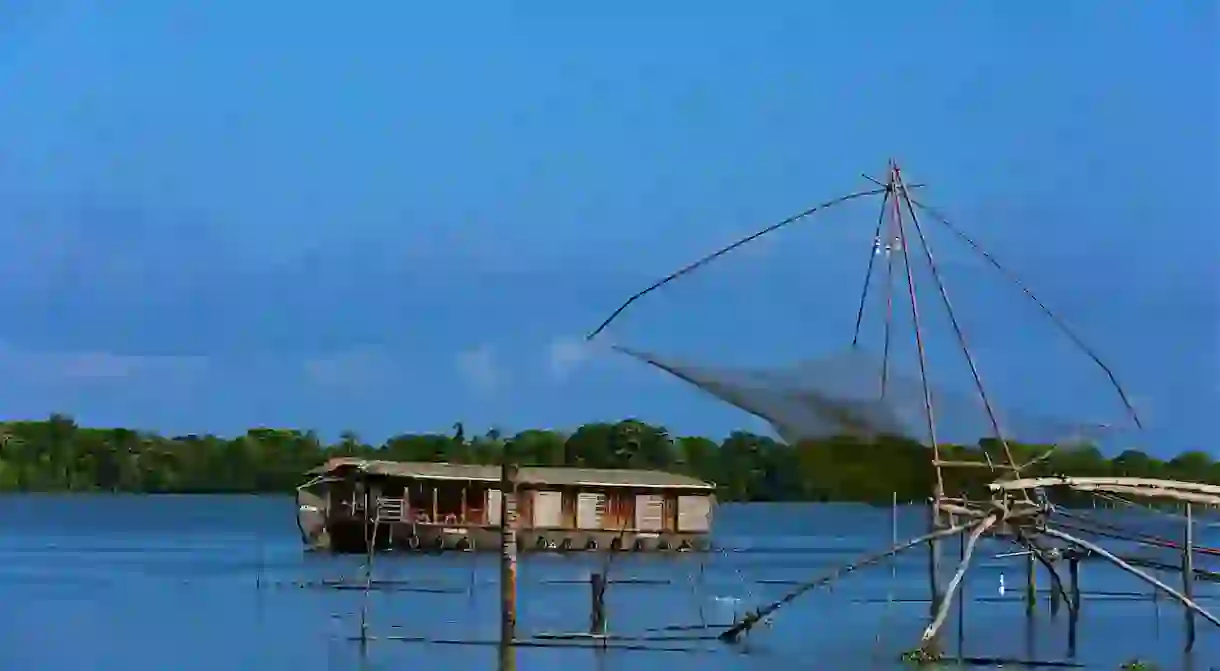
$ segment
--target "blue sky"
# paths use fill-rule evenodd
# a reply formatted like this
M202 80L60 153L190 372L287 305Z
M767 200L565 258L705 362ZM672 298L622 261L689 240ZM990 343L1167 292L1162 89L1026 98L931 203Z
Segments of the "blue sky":
M1214 3L1114 1L920 6L909 3L508 3L295 3L18 0L0 9L0 307L0 410L11 418L67 411L84 423L133 425L173 432L234 432L253 425L314 427L329 435L349 427L374 440L396 431L445 430L459 418L475 428L561 426L633 415L686 432L720 433L756 422L635 364L577 343L618 301L674 267L771 221L857 188L893 156L936 204L1023 277L1109 359L1156 431L1139 440L1158 453L1215 444L1208 418L1218 406L1220 110L1220 17ZM721 362L775 363L841 350L848 342L877 204L869 202L817 217L640 303L611 329L614 341ZM929 224L956 305L1002 402L1052 415L1122 418L1105 385L1017 295Z

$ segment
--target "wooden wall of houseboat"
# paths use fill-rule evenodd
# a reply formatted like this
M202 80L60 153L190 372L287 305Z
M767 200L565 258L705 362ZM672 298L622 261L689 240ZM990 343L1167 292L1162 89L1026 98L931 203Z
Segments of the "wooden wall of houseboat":
M522 490L517 497L517 524L518 528L533 528L533 490Z
M588 528L607 531L704 532L710 531L711 513L714 504L712 495L618 489L592 489L569 487L523 489L518 496L518 524L521 529L545 528L580 529ZM494 526L499 524L502 507L501 494L495 486L468 485L467 523ZM545 515L547 511L539 511L539 496L547 500L545 506L559 505L558 524L553 516L549 524L543 524L538 515ZM636 513L649 501L653 501L651 518L647 522Z
M635 528L635 508L636 502L634 493L628 490L611 489L607 493L606 513L603 518L603 529L617 531L625 529L630 530Z
M699 494L695 495L678 495L675 500L677 530L681 532L688 532L703 533L710 530L712 508L714 503L712 495L706 494Z
M563 528L563 501L565 497L563 490L549 489L539 489L532 492L531 520L533 528L539 528L552 529Z

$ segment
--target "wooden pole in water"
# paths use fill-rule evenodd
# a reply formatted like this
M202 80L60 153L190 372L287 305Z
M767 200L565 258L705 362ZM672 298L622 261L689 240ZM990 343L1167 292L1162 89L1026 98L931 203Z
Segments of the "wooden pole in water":
M1026 592L1025 596L1027 613L1032 615L1035 611L1036 605L1036 571L1035 558L1032 549L1026 556Z
M1068 555L1071 598L1073 609L1078 613L1080 609L1080 599L1081 591L1079 581L1079 569L1080 555L1078 551L1071 550Z
M957 647L958 659L962 661L964 654L964 642L965 602L967 598L967 585L964 581L960 586L960 590L957 598ZM966 560L967 541L965 537L959 537L959 565L965 564ZM963 493L963 501L966 497Z
M898 535L898 517L899 513L897 492L895 490L892 494L891 525L891 547L897 546L899 542ZM896 583L897 559L892 557L890 562L891 574L890 595L891 599L893 588Z
M1188 501L1185 505L1185 530L1183 548L1183 594L1188 599L1193 599L1194 570L1193 565L1193 519L1192 504ZM1195 627L1195 613L1190 609L1186 609L1186 650L1189 651L1193 649L1196 634Z
M501 476L502 507L501 514L501 555L500 559L501 617L499 652L499 671L515 671L516 665L515 633L516 629L517 545L516 525L517 519L517 467L506 454L503 461Z
M929 548L929 585L931 594L930 611L930 617L934 618L939 611L942 598L942 593L940 585L940 558L941 552L939 538L933 538L928 542ZM940 513L939 509L940 497L936 496L930 507L930 532L940 531Z
M1061 607L1061 597L1060 590L1056 589L1056 585L1062 582L1057 580L1060 574L1055 562L1051 561L1047 567L1048 572L1054 574L1050 576L1050 608L1052 616L1058 615Z
M591 601L590 633L594 635L605 635L606 629L605 606L604 602L605 590L605 576L600 573L590 573Z
M1079 570L1080 552L1074 549L1069 549L1068 554L1071 597L1069 620L1069 630L1068 653L1069 657L1076 657L1078 620L1081 607L1081 593L1079 581Z

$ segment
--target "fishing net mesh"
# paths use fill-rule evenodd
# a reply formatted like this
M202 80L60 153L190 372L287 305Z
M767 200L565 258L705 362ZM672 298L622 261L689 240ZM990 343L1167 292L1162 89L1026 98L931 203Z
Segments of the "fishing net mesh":
M887 367L880 356L858 349L775 368L731 368L706 365L621 346L616 350L657 368L768 422L780 437L791 443L847 436L867 443L883 436L902 438L926 444L930 442L929 420L921 376L899 369L891 362ZM929 385L937 443L978 446L980 440L998 435L980 395ZM1103 426L1081 424L1000 409L993 406L1002 436L1013 443L1062 446L1093 442L1106 431ZM990 459L1002 462L1003 456L994 446L987 451ZM883 368L886 372L882 393Z

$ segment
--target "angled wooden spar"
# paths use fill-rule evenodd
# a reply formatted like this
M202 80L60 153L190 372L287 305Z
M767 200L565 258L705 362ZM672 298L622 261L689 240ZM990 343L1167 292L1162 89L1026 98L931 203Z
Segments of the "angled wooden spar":
M818 578L803 584L780 599L767 605L748 615L719 636L721 640L728 642L736 641L742 634L749 631L759 622L780 608L813 589L827 584L841 577L857 570L877 563L887 558L924 543L964 532L982 524L984 520L976 520L971 523L938 530L899 544L884 552L868 555L853 563L842 566Z
M1075 487L1080 486L1118 486L1136 488L1142 487L1149 488L1172 489L1220 496L1220 485L1150 478L1124 477L1083 477L1061 476L1046 476L993 483L987 485L992 491L1057 486Z
M998 521L1000 515L994 514L984 518L981 522L976 524L967 539L962 558L957 569L948 586L944 597L939 605L933 620L922 634L922 644L927 645L936 638L938 632L948 615L950 606L957 592L959 586L968 568L978 541L982 535Z

